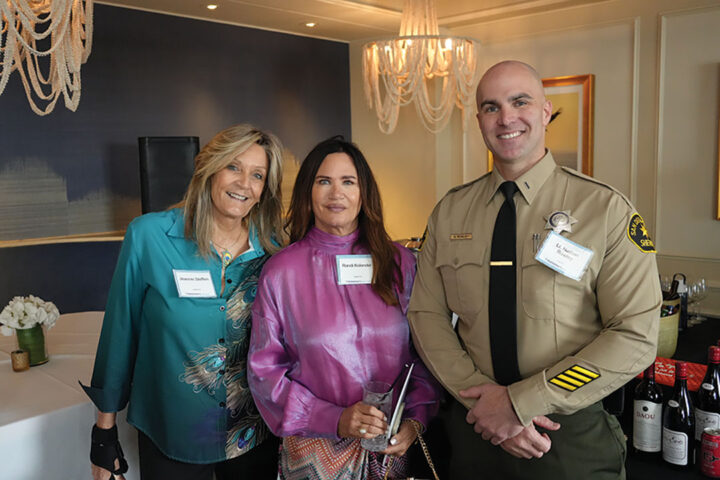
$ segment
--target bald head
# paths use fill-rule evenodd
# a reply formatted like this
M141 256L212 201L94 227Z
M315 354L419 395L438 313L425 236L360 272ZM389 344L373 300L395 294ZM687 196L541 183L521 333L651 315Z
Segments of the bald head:
M540 75L531 65L517 60L507 60L498 63L489 68L484 74L478 84L476 95L477 106L480 107L482 100L481 98L483 86L490 82L498 80L502 81L504 78L515 77L519 75L525 77L528 81L528 85L532 85L535 89L541 93L544 100L544 89Z

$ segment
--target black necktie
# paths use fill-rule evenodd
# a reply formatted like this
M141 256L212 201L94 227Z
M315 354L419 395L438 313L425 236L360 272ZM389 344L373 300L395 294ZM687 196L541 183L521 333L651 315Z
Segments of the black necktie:
M513 197L518 188L514 182L506 181L499 186L506 199L498 212L493 233L491 251L489 295L489 328L493 368L496 381L502 385L508 385L520 380L517 356L517 325L516 280L516 215Z

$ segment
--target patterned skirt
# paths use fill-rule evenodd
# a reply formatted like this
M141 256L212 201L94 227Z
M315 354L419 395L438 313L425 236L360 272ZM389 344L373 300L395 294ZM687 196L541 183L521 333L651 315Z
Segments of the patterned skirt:
M359 439L346 438L339 440L320 438L306 438L291 436L283 439L280 455L279 476L281 480L380 480L384 478L387 467L383 465L384 455L362 449ZM390 471L387 478L394 479L407 478L407 456L394 457L391 464L389 456L386 462L390 464Z

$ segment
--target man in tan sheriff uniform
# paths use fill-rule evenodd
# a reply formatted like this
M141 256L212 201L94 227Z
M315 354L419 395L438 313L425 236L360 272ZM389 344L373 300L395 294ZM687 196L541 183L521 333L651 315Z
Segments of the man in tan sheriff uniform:
M654 248L641 218L627 198L610 186L558 165L545 147L545 130L553 108L544 95L541 79L532 66L509 60L489 68L477 89L478 119L484 139L494 158L493 171L466 185L454 188L438 203L429 220L408 315L416 348L434 375L456 399L449 412L448 428L452 450L450 478L549 479L624 479L625 440L617 420L602 409L601 400L646 368L655 358L661 297ZM505 181L515 181L516 238L517 358L519 380L505 386L496 383L489 336L488 300L491 242L496 218L505 198L498 187ZM553 258L554 246L572 252L574 261L564 265L561 258ZM457 315L456 331L451 324L453 313Z

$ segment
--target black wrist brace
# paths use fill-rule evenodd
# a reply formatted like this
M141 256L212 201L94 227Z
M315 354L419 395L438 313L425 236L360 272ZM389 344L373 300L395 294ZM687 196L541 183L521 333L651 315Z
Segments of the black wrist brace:
M90 459L93 464L109 471L114 475L121 475L128 471L128 465L124 457L118 438L117 426L107 429L102 429L94 425L92 429ZM118 468L115 468L116 459L118 462Z

